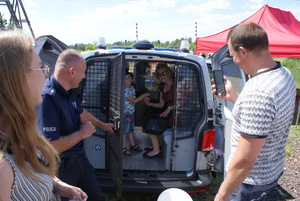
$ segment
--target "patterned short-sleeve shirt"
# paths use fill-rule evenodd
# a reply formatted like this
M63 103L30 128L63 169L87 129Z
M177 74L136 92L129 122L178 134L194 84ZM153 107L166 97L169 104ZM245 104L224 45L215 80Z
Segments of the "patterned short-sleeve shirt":
M133 104L128 100L127 101L127 97L132 97L134 99L136 98L136 94L135 89L131 84L130 88L126 87L125 88L125 92L124 96L125 100L124 109L125 107L124 111L125 115L126 113L129 114L133 114L135 110L135 105Z
M296 90L294 80L291 74L286 68L282 67L278 64L275 68L255 75L247 82L235 104L233 111L234 120L231 138L231 154L229 160L229 164L237 148L238 140L240 135L253 138L266 138L265 143L253 167L244 183L254 185L263 185L271 183L277 179L283 171L284 165L284 157L286 141L288 136L294 110Z

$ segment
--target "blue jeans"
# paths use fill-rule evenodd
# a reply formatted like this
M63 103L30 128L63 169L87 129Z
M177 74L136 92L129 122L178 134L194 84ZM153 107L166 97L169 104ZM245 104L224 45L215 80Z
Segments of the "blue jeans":
M265 185L251 185L242 183L229 197L230 201L266 201L267 197L267 192L271 190L277 186L280 175L275 181L269 184Z
M124 126L123 131L123 135L128 136L129 133L134 131L134 122L135 124L134 114L131 114L128 113L124 114L124 121L123 128Z

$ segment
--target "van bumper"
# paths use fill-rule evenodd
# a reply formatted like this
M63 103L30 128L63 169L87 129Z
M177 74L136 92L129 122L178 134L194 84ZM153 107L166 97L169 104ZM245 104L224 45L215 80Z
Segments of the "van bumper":
M200 171L192 177L186 178L179 177L177 178L174 177L170 178L141 178L142 177L136 178L123 178L122 187L122 192L124 193L147 194L160 193L166 189L171 188L177 188L181 189L190 193L195 193L202 192L207 190L212 180L211 172L207 170L208 171ZM115 192L115 188L111 180L104 179L102 178L100 182L101 188L103 192L111 193Z

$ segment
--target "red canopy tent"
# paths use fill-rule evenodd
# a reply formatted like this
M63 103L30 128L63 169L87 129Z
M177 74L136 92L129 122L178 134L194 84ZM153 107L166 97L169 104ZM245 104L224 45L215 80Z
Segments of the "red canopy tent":
M268 6L269 5L264 5L260 10L253 15L242 22L251 22L256 23L262 26L266 31L268 35L270 48L271 53L273 57L298 58L300 58L300 22L295 18L291 12L287 11L283 11L277 8L273 8ZM196 52L197 56L200 52L213 53L221 47L226 44L227 35L232 27L219 33L209 36L204 37L200 37L196 39Z

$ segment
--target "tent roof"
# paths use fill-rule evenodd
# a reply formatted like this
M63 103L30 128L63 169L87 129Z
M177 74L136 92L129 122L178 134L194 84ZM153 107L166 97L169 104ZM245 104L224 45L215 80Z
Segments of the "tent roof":
M269 41L269 45L271 53L273 57L300 58L300 22L294 17L292 13L288 11L284 11L277 8L273 8L268 6L269 5L264 5L261 9L251 16L242 22L252 22L261 25L266 31L268 35ZM219 33L210 36L202 37L196 39L196 51L197 55L201 52L214 52L226 44L226 41L228 33L232 27Z

